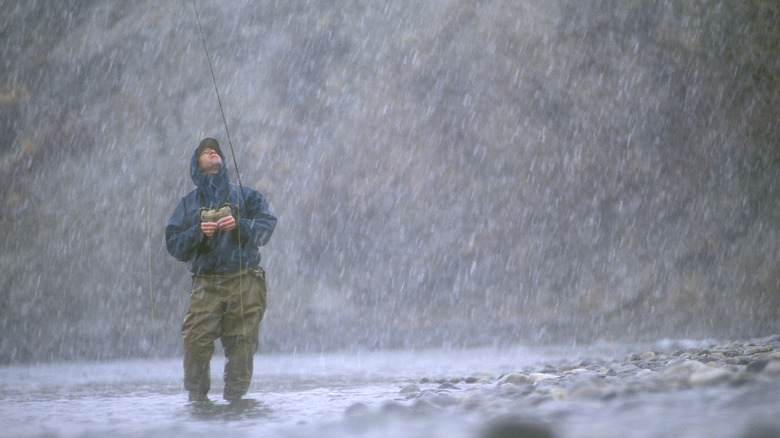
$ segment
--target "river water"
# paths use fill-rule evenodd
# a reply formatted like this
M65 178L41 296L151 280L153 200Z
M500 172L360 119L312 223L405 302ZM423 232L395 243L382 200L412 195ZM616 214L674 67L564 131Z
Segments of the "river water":
M755 424L776 424L780 413L780 378L759 385L717 386L694 390L643 392L631 395L580 400L529 402L533 394L519 396L523 403L506 401L506 390L497 389L495 378L509 372L542 370L562 361L573 362L585 357L607 360L647 348L603 344L595 347L565 348L489 348L466 350L393 351L350 353L256 355L255 375L246 400L234 406L221 400L223 356L216 356L212 363L212 404L189 403L181 385L180 359L133 360L93 363L62 363L3 366L0 370L0 437L166 437L170 436L303 437L477 437L484 436L496 418L510 414L544 423L550 432L559 437L621 436L658 437L744 437ZM408 386L436 395L425 403L404 393ZM465 399L481 400L479 408L471 409ZM481 382L457 381L468 376L477 376ZM458 383L441 385L446 378Z

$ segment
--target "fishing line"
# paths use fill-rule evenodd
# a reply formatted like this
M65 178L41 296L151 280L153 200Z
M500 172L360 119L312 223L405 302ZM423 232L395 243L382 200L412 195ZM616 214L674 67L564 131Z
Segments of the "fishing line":
M234 165L239 186L240 194L244 202L244 206L246 206L246 201L241 180L227 123L216 80L212 62L201 23L197 6L196 1L192 0L201 37L205 53L207 58L216 95L219 107L226 133L230 150ZM246 340L247 335L245 325L243 305L243 297L244 293L242 281L243 275L242 270L241 239L240 218L241 209L237 207L237 228L238 238L239 270L239 285L240 309L244 342L245 355L246 355L248 346Z
M151 194L150 183L151 179L149 176L149 169L147 165L147 212L146 216L147 226L147 244L149 288L151 319L151 327L153 336L152 353L156 352L156 332L154 324L155 320L154 313L154 300L152 284L151 237Z

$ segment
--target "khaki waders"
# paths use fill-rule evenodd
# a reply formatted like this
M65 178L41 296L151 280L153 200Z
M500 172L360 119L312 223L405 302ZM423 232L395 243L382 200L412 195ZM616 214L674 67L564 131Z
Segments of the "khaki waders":
M265 272L261 269L251 269L231 273L194 276L189 305L182 328L182 335L184 339L184 387L190 394L190 400L205 400L210 387L210 364L217 337L221 340L227 361L224 372L224 398L228 400L240 399L248 391L253 371L253 356L258 347L259 326L266 308L266 289Z

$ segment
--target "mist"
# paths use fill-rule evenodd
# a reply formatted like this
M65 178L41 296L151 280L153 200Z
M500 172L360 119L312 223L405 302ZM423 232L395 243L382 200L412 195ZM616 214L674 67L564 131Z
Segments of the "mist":
M261 331L261 352L317 351L541 344L764 336L780 330L780 88L780 5L770 1L464 1L197 1L230 136L228 142L192 1L0 1L0 199L4 208L0 216L0 363L59 360L175 356L181 349L179 331L192 281L185 266L166 254L164 228L179 199L194 187L188 175L189 158L203 136L217 137L227 156L230 179L263 192L280 221L262 255L269 285L269 305Z

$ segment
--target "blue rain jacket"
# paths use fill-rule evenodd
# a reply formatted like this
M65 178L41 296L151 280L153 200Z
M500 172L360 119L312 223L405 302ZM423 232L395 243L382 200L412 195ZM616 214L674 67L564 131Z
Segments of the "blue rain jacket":
M221 153L223 166L219 173L204 176L198 169L197 149L191 160L190 175L197 188L186 195L175 208L166 228L166 244L168 252L179 261L186 262L189 270L194 274L211 274L231 272L244 268L258 267L261 259L259 248L269 241L277 221L268 203L260 193L251 188L230 183L224 157ZM228 231L217 230L211 237L205 236L200 227L202 209L216 209L228 203L237 222L235 229Z

